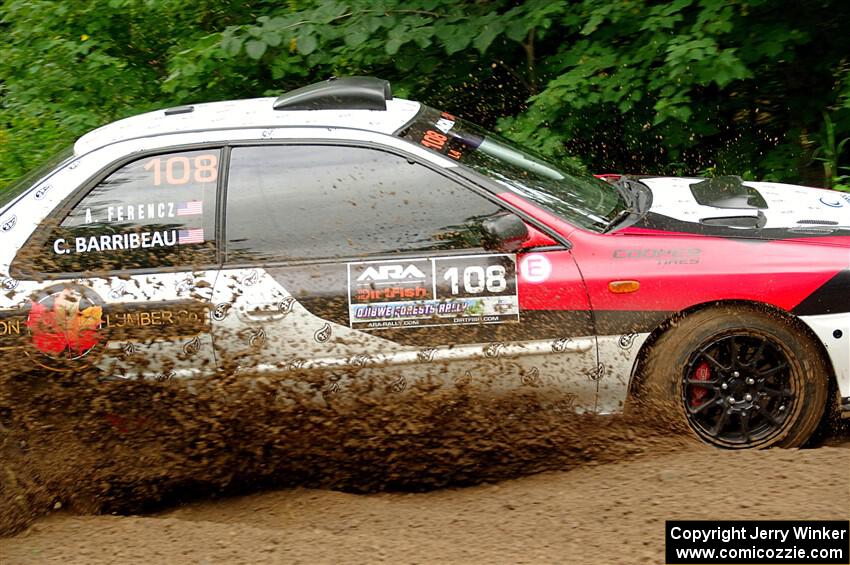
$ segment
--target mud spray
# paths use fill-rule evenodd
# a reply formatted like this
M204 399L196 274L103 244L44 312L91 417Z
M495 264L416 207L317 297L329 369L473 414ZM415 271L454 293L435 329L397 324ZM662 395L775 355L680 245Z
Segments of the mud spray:
M356 389L335 395L321 394L321 386L291 388L272 378L219 378L189 385L179 382L98 382L93 376L71 375L63 377L4 377L0 383L0 535L10 535L59 505L78 513L138 513L198 497L252 491L264 487L305 486L364 492L383 490L421 490L498 480L541 471L626 458L650 448L674 449L685 441L660 434L667 424L649 427L625 419L573 414L566 394L562 400L552 391L519 390L501 394L468 385L420 384L400 394L384 394L383 383L359 383Z

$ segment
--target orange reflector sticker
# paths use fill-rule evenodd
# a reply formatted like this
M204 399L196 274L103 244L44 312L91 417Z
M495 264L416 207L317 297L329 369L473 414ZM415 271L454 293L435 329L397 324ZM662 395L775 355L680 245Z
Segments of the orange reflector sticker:
M616 294L620 294L636 292L640 288L640 284L638 281L630 280L623 280L619 281L613 281L609 282L608 287L609 291Z

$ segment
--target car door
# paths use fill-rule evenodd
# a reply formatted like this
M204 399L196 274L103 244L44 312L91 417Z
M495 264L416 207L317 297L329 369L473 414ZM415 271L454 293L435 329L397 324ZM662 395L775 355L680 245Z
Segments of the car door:
M595 342L585 289L569 251L562 247L529 249L519 254L484 250L482 243L482 222L508 213L504 202L452 178L435 167L387 149L327 143L241 146L230 149L226 203L224 267L213 292L213 328L218 357L244 369L320 369L330 380L379 374L392 390L403 390L414 378L450 378L516 386L556 385L572 390L577 408L592 409L595 402ZM557 301L543 287L560 284Z
M17 291L28 303L24 325L30 335L25 351L36 364L52 370L73 371L92 365L115 377L145 376L166 379L215 371L215 362L209 320L210 299L218 270L215 240L216 204L221 148L203 148L147 154L110 167L74 194L37 229L16 257L12 268L17 274Z

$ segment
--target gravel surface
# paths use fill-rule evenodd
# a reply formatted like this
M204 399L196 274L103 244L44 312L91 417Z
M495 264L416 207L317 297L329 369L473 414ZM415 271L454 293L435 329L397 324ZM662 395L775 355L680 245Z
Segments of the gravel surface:
M141 383L97 384L74 382L0 384L0 536L0 563L439 563L662 563L664 521L668 519L850 519L850 437L845 430L834 433L825 445L813 449L736 452L712 449L685 439L687 434L665 422L640 423L621 417L575 416L561 409L554 394L485 395L465 389L418 389L397 398L318 403L269 385L186 391L176 385Z
M733 452L694 448L661 455L646 454L630 461L585 466L566 472L548 472L493 484L412 494L388 493L365 495L298 488L188 504L148 516L73 516L61 512L42 520L17 536L0 540L3 563L374 563L663 563L663 527L666 519L850 519L850 445L764 452Z

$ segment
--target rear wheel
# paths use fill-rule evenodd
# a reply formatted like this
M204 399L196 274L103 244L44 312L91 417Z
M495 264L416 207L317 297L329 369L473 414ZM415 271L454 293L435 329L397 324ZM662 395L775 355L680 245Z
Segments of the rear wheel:
M783 318L754 308L719 307L692 314L668 329L652 347L643 366L643 380L639 393L638 410L649 413L659 411L684 421L701 440L720 447L733 448L796 447L806 442L817 429L824 411L828 394L828 372L819 350L810 337Z

